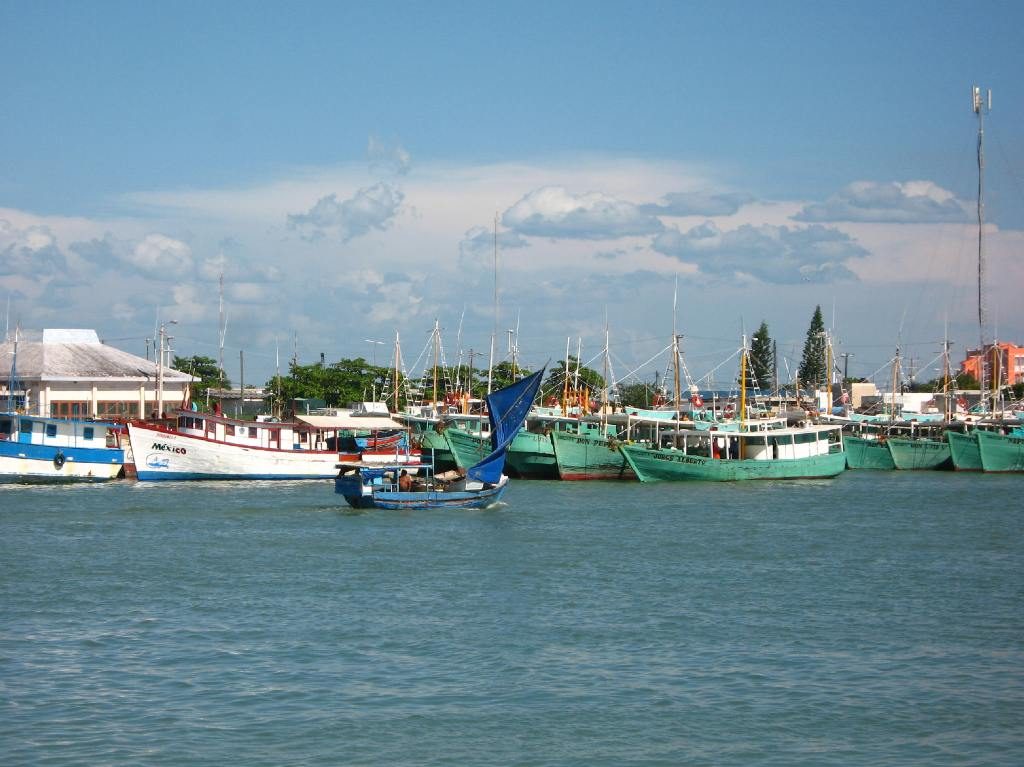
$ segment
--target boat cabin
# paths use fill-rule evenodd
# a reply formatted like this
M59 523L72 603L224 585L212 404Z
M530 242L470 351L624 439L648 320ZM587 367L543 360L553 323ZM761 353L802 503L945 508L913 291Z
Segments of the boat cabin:
M5 441L65 448L120 448L120 428L114 424L96 421L80 421L49 418L19 414L0 414L0 441Z
M241 421L211 414L181 412L177 419L177 431L183 434L246 447L292 450L336 450L337 433L333 430L325 430L293 423L266 421Z
M684 454L723 460L796 460L842 451L841 428L834 426L815 426L803 428L769 428L752 431L684 430L665 435L671 443L666 447L679 450Z

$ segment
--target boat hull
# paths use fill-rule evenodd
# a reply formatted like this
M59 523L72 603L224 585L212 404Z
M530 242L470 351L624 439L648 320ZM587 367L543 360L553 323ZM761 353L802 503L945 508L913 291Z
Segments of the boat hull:
M124 460L124 451L119 449L82 448L1 441L0 446L0 481L11 482L61 482L84 481L108 481L122 476Z
M951 469L953 465L949 442L922 438L916 439L890 438L887 442L895 468L899 470L928 470Z
M492 449L489 437L485 438L456 427L449 427L444 432L444 436L457 467L464 470L474 465L488 455Z
M506 466L510 476L528 479L558 479L557 463L550 435L521 430L515 437L509 447L506 458Z
M343 496L350 507L362 509L374 508L389 510L425 510L449 508L484 508L499 501L508 485L508 478L504 477L497 485L468 490L464 489L446 489L436 488L424 490L399 491L391 484L372 485L364 483L358 472L335 477L335 492Z
M575 434L565 431L554 431L551 435L557 466L558 474L561 479L570 481L589 480L636 479L636 474L616 445L614 447L607 437Z
M1024 437L1004 435L995 432L977 431L975 433L978 443L982 467L985 472L1002 473L1024 472Z
M235 445L130 423L128 427L135 462L137 478L141 481L178 480L284 479L327 479L336 476L339 455L336 451L284 450Z
M977 436L973 433L968 434L952 431L946 431L946 438L950 446L952 463L955 471L983 471Z
M885 441L853 436L844 436L843 440L848 468L856 470L892 470L896 468L891 454Z
M840 451L800 458L768 460L711 458L703 456L689 455L676 450L624 445L620 449L639 479L644 482L674 480L734 481L753 480L828 478L839 474L846 469L846 456Z

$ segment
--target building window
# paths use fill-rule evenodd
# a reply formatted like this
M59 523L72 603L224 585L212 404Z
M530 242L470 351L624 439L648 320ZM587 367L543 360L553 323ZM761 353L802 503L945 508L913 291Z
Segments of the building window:
M55 401L50 404L50 413L51 417L68 419L69 418L80 418L87 417L91 414L89 402Z
M133 401L101 401L97 403L97 417L106 420L122 420L139 418L139 405L137 400Z

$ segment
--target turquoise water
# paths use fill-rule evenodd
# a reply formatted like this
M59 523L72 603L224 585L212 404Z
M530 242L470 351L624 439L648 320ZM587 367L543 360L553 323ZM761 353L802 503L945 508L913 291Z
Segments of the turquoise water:
M0 764L15 765L1019 765L1024 761L1024 478L933 473L849 472L833 481L725 485L514 482L502 506L484 511L352 512L337 502L331 483L125 483L72 487L0 486Z

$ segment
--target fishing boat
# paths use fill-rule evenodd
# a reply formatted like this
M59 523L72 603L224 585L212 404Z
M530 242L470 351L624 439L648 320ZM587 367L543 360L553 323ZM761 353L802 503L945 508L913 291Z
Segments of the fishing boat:
M664 480L698 480L729 481L762 479L828 478L840 474L846 467L840 426L813 425L802 427L787 427L726 432L695 430L683 430L673 436L673 444L660 447L622 444L619 449L640 480L644 482Z
M344 434L379 430L390 432L402 426L386 416L354 417L344 415L298 416L295 422L268 420L247 421L214 414L180 410L173 421L144 422L138 421L129 422L128 429L138 479L142 481L216 479L322 479L334 477L342 452ZM406 452L402 447L367 448L357 453L355 446L349 455L384 462Z
M955 471L983 471L977 436L974 432L963 433L952 430L947 430L945 436L950 448L953 466Z
M844 446L848 468L859 470L865 469L874 470L894 470L896 467L886 439L880 435L869 436L865 434L858 435L846 434L843 438Z
M0 413L0 481L28 482L43 481L100 481L122 477L126 451L121 446L120 428L116 424L97 421L72 419L58 419L11 412Z
M1024 434L1002 434L996 431L978 430L974 434L977 441L982 467L986 473L993 472L1003 473L1010 472L1024 472Z
M785 419L767 419L746 423L746 394L747 347L744 339L740 364L740 421L736 431L689 429L674 430L663 436L660 444L648 445L625 444L618 448L641 481L680 480L732 481L764 479L829 478L839 474L847 468L840 425L787 425Z
M636 480L636 476L619 449L620 440L618 427L610 423L597 421L581 421L573 428L555 428L550 433L559 478L567 481L614 479Z
M354 508L404 509L411 510L446 508L481 508L497 502L506 490L509 480L504 472L507 450L524 422L539 389L544 369L486 396L492 448L490 453L459 476L434 475L431 465L423 463L406 465L374 466L363 463L339 463L334 489Z

